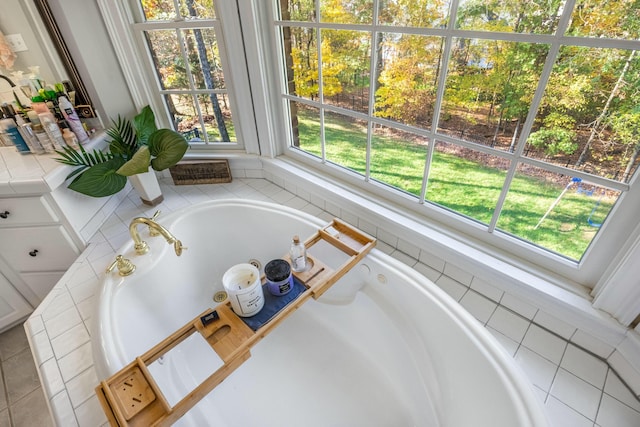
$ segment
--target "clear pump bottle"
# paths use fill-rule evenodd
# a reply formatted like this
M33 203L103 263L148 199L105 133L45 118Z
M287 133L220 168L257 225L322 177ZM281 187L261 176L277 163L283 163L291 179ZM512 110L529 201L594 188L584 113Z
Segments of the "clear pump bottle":
M300 242L299 236L295 235L293 238L290 250L290 257L292 266L292 270L296 272L301 272L305 270L307 266L307 262L306 249L304 243Z

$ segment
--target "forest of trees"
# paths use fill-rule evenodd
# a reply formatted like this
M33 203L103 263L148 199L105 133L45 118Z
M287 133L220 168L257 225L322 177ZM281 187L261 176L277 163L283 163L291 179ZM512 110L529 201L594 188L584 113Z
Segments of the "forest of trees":
M541 38L535 42L478 37L477 31L542 35L550 37L556 34L565 5L562 0L460 1L455 20L455 29L474 31L474 37L464 37L464 31L452 39L447 67L443 67L445 40L436 30L427 35L404 31L372 32L373 13L371 0L321 0L318 19L313 0L281 0L282 20L363 25L346 29L321 29L319 41L314 27L291 24L283 27L289 74L289 93L308 99L319 97L318 42L322 58L322 94L325 102L365 113L370 109L374 116L421 128L429 128L432 124L439 78L444 68L448 68L438 128L440 133L503 150L514 152L551 46ZM524 150L525 155L624 182L628 181L637 166L640 149L640 59L632 43L621 47L590 47L596 44L580 42L581 37L609 39L637 40L640 33L640 3L636 0L578 0L564 35L579 41L561 46ZM381 0L377 15L379 24L402 27L430 28L442 31L448 25L449 3L443 0ZM377 60L373 67L370 62L374 51ZM375 102L370 106L370 90ZM376 78L370 79L372 69Z

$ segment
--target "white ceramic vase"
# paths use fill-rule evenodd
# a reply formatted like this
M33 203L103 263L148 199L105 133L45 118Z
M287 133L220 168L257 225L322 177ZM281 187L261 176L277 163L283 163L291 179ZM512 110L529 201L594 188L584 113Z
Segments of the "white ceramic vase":
M129 181L132 185L144 204L154 206L162 202L163 200L163 196L155 172L150 168L148 172L134 175L128 177Z

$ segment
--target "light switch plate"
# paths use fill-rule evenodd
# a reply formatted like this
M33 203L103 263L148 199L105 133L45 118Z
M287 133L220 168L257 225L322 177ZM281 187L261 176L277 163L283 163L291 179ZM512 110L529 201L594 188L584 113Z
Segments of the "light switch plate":
M27 51L28 49L21 34L13 34L5 35L5 38L11 49L15 52Z

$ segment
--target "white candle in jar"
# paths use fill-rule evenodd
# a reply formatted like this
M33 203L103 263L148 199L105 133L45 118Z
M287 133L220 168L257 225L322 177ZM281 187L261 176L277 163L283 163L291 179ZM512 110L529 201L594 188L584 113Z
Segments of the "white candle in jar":
M259 270L254 266L247 263L235 265L225 272L222 279L223 285L227 294L233 310L238 316L245 317L249 317L258 313L263 307L265 301L261 283Z

